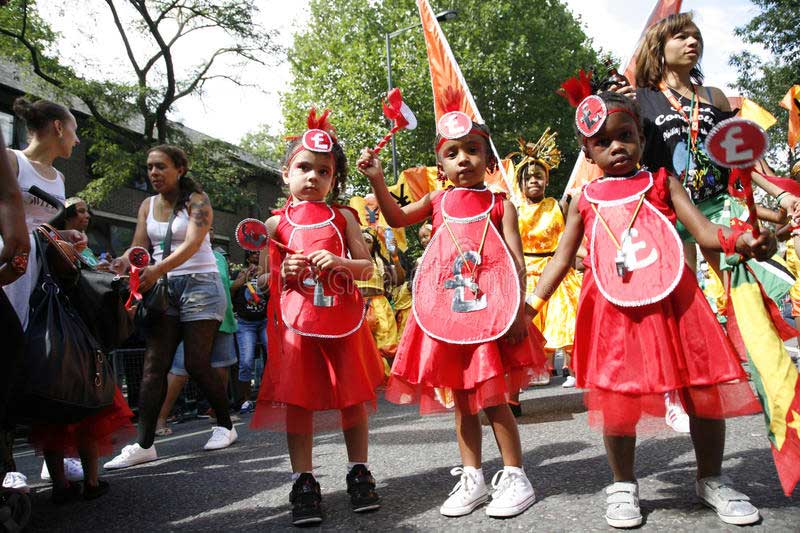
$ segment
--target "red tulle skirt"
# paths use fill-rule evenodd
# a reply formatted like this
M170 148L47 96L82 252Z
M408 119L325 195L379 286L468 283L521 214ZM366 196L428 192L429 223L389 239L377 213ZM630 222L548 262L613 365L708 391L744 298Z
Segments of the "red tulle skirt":
M282 327L282 351L270 354L265 367L255 410L251 423L251 428L284 431L291 433L305 433L329 430L339 427L346 429L359 423L368 411L374 411L376 406L376 390L384 378L383 363L366 322L355 332L344 338L319 338L299 335ZM313 425L308 417L313 413Z
M30 444L40 453L47 452L63 452L65 457L79 457L79 449L96 442L99 450L99 456L112 455L116 443L127 442L136 436L136 428L131 422L133 414L119 388L117 387L112 405L93 415L79 422L67 425L49 424L38 424L32 425L29 437Z
M543 346L546 342L540 332L531 324L528 329L529 336L517 344L511 344L502 339L480 344L452 344L436 340L426 335L412 313L409 318L395 358L385 396L388 401L401 404L420 403L420 414L442 412L453 406L453 392L464 400L461 407L474 414L484 408L507 403L511 395L517 393L529 383L533 374L544 370L546 362Z
M663 300L646 306L628 308L615 306L601 295L591 271L586 272L579 303L573 361L577 387L587 389L586 402L592 424L601 426L606 434L635 435L637 423L645 416L663 417L665 413L664 392L677 391L688 414L699 417L719 419L760 412L760 407L734 349L718 322L691 272L687 267L674 291Z

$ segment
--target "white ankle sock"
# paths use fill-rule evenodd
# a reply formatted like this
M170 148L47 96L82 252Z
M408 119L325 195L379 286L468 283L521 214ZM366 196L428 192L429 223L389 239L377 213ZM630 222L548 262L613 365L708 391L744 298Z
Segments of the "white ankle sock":
M477 476L483 477L482 467L465 466L464 465L463 470L471 475L479 475Z
M369 470L369 467L367 462L362 462L364 463L358 462L348 462L347 465L347 473L349 474L355 465L362 464Z
M301 474L306 473L314 475L312 471L308 471L306 472L294 472L291 474L291 478L292 482L296 481L299 478Z

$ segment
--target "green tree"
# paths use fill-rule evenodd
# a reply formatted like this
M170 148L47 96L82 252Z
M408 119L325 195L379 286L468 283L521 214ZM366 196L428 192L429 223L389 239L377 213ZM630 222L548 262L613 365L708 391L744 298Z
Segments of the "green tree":
M526 2L510 0L463 0L458 3L459 17L442 26L485 121L492 130L495 143L501 156L516 149L516 137L537 138L548 125L559 133L559 144L565 156L561 168L554 173L550 188L555 192L563 188L578 149L572 126L573 112L566 101L555 93L561 82L579 70L599 64L598 57L574 16L558 0L533 0ZM288 56L294 80L282 101L286 133L296 134L303 129L310 106L333 109L332 121L343 139L351 166L363 146L373 146L388 130L379 101L386 93L385 34L417 23L420 18L414 0L312 0L310 4L310 22L304 30L296 35ZM420 126L412 132L399 132L397 140L399 168L433 164L434 116L426 48L421 28L416 28L391 39L393 84L402 89L405 100L417 116ZM365 180L353 169L350 176L354 192L364 193L368 188ZM386 162L391 159L387 149L382 156Z
M788 112L778 104L792 85L800 83L800 40L797 35L800 24L800 3L796 0L751 0L762 11L746 25L736 28L735 34L743 39L746 43L759 44L765 47L772 57L766 62L754 54L746 51L732 56L729 63L739 71L736 86L746 96L757 102L771 112L779 120L769 131L772 150L772 162L779 162L779 171L787 171L789 162L785 155L788 119Z
M84 192L90 201L97 202L141 171L141 153L152 145L167 142L180 143L193 152L197 149L168 118L176 103L187 96L201 94L205 84L212 79L224 78L236 84L242 83L235 73L242 72L244 64L265 63L277 50L271 33L253 22L257 9L249 0L95 0L81 4L88 18L93 14L111 16L127 61L128 72L117 79L93 78L78 75L75 66L64 65L57 54L60 35L52 31L40 14L35 0L13 0L0 14L0 53L18 63L30 67L36 77L68 98L72 95L81 100L90 111L89 136L93 141L88 153L95 162L91 168L95 177ZM205 143L203 147L219 151L197 159L193 167L194 172L206 186L229 205L246 198L235 175L242 176L249 172L231 151L216 143ZM203 55L193 46L206 33L222 44ZM181 73L177 66L190 60L197 62L187 72ZM224 58L233 58L237 65L221 65Z

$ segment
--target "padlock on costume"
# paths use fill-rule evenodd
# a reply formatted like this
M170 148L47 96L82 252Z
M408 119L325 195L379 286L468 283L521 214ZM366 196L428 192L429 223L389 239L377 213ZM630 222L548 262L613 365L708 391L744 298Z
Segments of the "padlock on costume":
M627 274L628 271L625 258L625 254L622 250L618 250L616 254L615 261L616 269L618 276L623 277Z

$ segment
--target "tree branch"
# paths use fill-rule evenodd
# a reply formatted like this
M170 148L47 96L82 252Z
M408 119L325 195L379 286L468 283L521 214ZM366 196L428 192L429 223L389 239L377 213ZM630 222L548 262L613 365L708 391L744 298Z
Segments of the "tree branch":
M141 84L143 76L143 72L140 68L131 47L124 28L119 17L113 0L105 0L109 7L112 13L116 27L123 41L127 55Z

